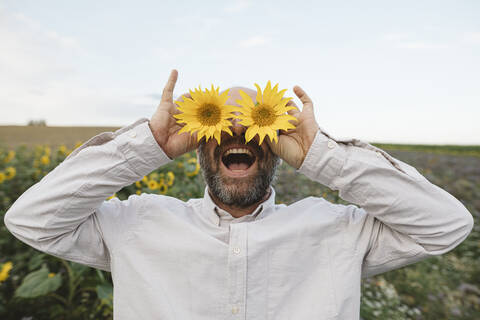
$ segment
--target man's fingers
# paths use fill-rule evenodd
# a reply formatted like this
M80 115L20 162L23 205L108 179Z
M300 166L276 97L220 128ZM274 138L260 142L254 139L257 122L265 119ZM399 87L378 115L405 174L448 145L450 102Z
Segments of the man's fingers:
M300 113L300 111L298 107L293 100L289 100L291 101L288 101L286 105L289 106L295 107L295 109L288 110L287 113L290 115L294 115L298 113L299 111Z
M298 110L298 107L294 101L293 100L289 100L286 104L286 105L291 106L293 106L297 108Z
M293 89L298 98L300 99L304 107L313 107L313 102L303 89L297 85Z
M170 74L169 78L165 87L164 88L161 101L164 102L171 102L173 98L173 93L174 89L178 76L178 71L175 69L173 69Z

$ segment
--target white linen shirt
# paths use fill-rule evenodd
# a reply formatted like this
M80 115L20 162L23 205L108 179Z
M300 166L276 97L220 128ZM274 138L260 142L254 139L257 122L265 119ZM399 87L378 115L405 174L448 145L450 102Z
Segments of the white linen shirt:
M75 150L58 166L20 196L7 212L4 220L8 229L16 238L37 249L54 256L111 272L114 286L114 320L136 319L249 319L359 319L361 278L372 276L450 251L463 241L473 228L473 218L462 203L444 190L431 183L413 167L391 156L384 151L358 139L337 140L320 128L299 172L339 193L340 197L356 205L333 204L320 197L309 197L289 205L275 205L275 191L252 215L236 218L216 207L206 191L203 199L192 199L186 202L171 197L153 194L133 195L122 201L116 198L106 201L107 197L171 161L157 144L149 127L147 117L114 132L100 133Z

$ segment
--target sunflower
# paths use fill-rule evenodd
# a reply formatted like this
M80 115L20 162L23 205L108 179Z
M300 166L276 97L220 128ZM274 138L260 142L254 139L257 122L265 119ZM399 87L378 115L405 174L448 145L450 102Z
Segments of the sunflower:
M8 180L13 179L15 177L16 173L16 168L14 167L7 167L5 170L5 178Z
M62 155L66 155L68 151L67 147L65 145L61 145L58 149L58 152L62 154Z
M194 170L187 170L185 171L185 175L189 177L193 177L197 175L200 169L200 166L196 158L191 158L187 160L188 167L189 169L193 169Z
M167 174L166 183L168 186L172 186L175 178L175 176L173 172L169 171Z
M225 104L229 97L228 90L219 95L219 88L215 89L212 84L211 90L206 89L203 92L200 87L194 91L189 90L192 99L182 96L183 101L174 101L179 105L178 109L184 113L174 115L178 123L186 125L177 133L189 132L193 133L198 130L197 140L199 141L204 135L207 141L213 136L220 145L221 137L221 132L224 131L232 135L232 131L228 128L233 124L227 119L234 117L233 111L237 111L237 107Z
M243 114L236 116L242 121L238 122L248 128L244 135L247 143L258 133L260 139L259 143L260 145L267 134L271 141L278 142L277 130L285 130L295 128L295 125L291 124L288 120L296 120L296 117L285 113L290 110L295 109L295 107L285 105L293 98L283 98L286 89L282 90L278 93L278 83L272 88L269 80L263 93L259 85L255 83L257 90L256 104L253 102L251 97L241 90L238 91L243 99L235 101L244 108L236 109Z
M153 190L157 189L159 185L158 184L155 180L150 180L148 183L148 188L152 190Z
M40 162L45 165L48 165L50 162L49 156L48 155L44 155L40 158Z
M11 261L9 261L5 263L1 266L0 273L0 283L4 281L8 278L10 270L12 269L13 265Z
M11 161L15 156L15 152L14 150L10 150L7 155L4 159L4 162L7 163Z
M162 194L166 194L166 193L168 190L168 185L162 180L159 184L158 188L161 195Z

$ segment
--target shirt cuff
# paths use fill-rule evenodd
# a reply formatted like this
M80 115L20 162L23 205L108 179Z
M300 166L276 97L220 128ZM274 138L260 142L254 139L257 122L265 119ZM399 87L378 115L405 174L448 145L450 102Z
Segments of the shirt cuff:
M344 149L340 147L336 141L320 128L317 132L310 148L302 164L297 172L301 173L313 180L327 186L333 190L337 190L340 188L334 184L334 179L339 176L341 172L346 159L346 153Z
M124 154L131 169L141 177L145 176L154 170L172 161L164 152L155 139L149 125L149 120L146 118L141 118L132 124L115 131L115 136L114 140L118 146L118 149Z

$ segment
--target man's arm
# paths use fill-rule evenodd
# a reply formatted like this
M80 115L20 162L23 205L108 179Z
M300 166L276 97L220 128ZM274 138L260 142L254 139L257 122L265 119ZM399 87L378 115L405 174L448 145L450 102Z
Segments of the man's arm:
M150 121L145 118L114 132L107 132L97 135L75 150L58 166L20 196L6 213L4 219L7 229L20 240L37 249L55 256L105 270L110 270L110 251L119 242L123 240L137 220L137 212L142 209L144 201L141 196L133 195L123 201L116 199L105 201L107 197L175 158L198 147L196 134L178 133L181 128L172 115L179 112L173 100L173 92L178 76L178 71L173 69L163 91L161 101Z
M383 150L357 139L343 140L335 140L323 130L319 129L299 171L312 179L334 190L339 190L340 197L357 205L343 206L346 240L345 246L355 248L364 255L362 277L368 277L407 265L433 255L441 255L453 249L465 239L473 228L473 218L463 204L446 191L431 183L413 167L391 156Z
M341 198L355 204L346 206L337 205L343 220L344 243L340 245L353 254L360 254L365 258L361 277L367 277L407 265L433 255L441 255L451 250L464 240L473 229L473 218L463 204L446 191L431 183L413 167L391 156L382 150L358 139L340 140L334 139L318 126L315 119L313 103L302 88L295 86L294 91L303 104L303 109L290 110L289 113L297 118L296 128L280 134L277 144L269 142L271 149L289 164L308 177L339 192Z
M108 196L133 183L157 168L171 161L155 140L150 129L148 119L143 118L130 125L113 132L100 133L75 150L60 164L18 198L5 214L4 221L7 228L16 238L36 249L64 259L88 265L97 268L110 271L109 246L117 240L105 236L105 232L111 237L123 237L137 218L135 212L141 205L141 197L134 195L123 201L116 199L105 201Z

